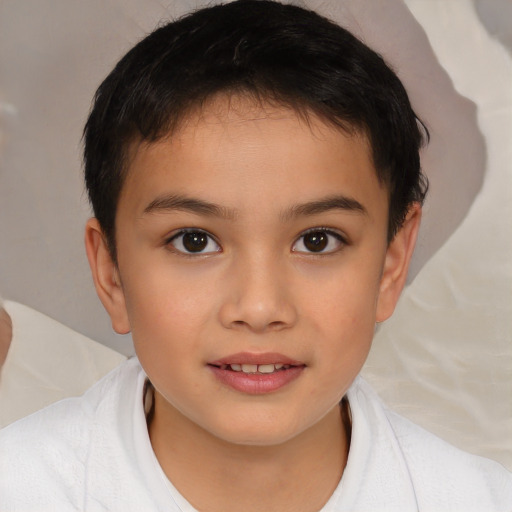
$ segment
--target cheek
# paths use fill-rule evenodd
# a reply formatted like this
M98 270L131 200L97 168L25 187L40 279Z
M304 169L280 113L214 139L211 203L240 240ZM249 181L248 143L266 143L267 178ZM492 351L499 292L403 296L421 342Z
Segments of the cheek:
M310 327L313 332L317 332L319 343L325 344L324 349L317 352L317 356L328 364L327 358L335 362L333 366L338 366L339 371L350 371L352 361L357 369L364 361L370 348L374 333L376 316L376 309L379 287L379 273L378 266L371 267L377 270L369 273L367 266L365 272L358 271L358 266L354 265L346 272L332 273L319 288L320 292L308 297L305 303L309 313L304 315L310 319Z
M173 350L180 349L179 341L190 337L208 321L215 306L215 294L209 291L211 287L205 279L193 279L185 272L181 272L169 265L162 266L154 265L149 268L131 269L130 278L127 282L123 282L127 310L134 342L137 347L144 348L145 343L151 341L152 346L160 345L161 350L163 345L174 345Z
M177 264L163 250L156 257L150 250L146 257L144 252L132 261L128 272L130 280L124 284L126 300L131 315L138 313L141 308L147 309L146 315L152 311L158 316L173 312L187 316L190 310L203 307L208 296L213 276L209 265Z
M303 290L304 299L314 316L322 319L322 325L330 325L335 329L337 325L342 325L347 329L354 328L374 322L380 282L380 267L377 263L370 266L355 261L354 263L341 266L337 269L330 269L322 275L316 275L316 286L309 286Z

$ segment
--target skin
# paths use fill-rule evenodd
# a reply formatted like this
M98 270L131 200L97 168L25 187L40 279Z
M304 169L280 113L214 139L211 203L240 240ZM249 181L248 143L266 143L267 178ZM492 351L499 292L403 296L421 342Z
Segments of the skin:
M245 99L218 99L192 117L174 135L155 143L136 147L119 202L116 221L118 267L111 260L98 222L91 218L86 227L86 246L98 294L110 315L114 329L121 334L131 331L139 359L155 388L155 414L149 429L152 445L161 466L178 490L200 511L317 511L326 503L341 478L349 447L347 429L341 418L339 403L361 368L370 348L376 322L390 317L404 284L421 216L420 206L413 204L403 227L389 245L387 241L388 191L377 179L365 137L337 131L312 115L307 124L286 108L256 106ZM208 363L241 352L256 354L275 351L305 365L298 378L275 392L252 395L237 391L217 380ZM180 229L197 228L211 234L204 253L185 254ZM311 252L305 244L305 231L329 228L326 250Z
M0 307L0 369L5 362L12 338L12 323L10 317L4 309Z

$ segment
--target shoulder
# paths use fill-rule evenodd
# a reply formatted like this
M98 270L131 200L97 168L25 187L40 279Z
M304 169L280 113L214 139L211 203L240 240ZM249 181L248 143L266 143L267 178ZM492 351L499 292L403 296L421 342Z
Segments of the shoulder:
M128 361L106 376L81 397L65 399L14 423L0 431L0 509L12 507L13 511L22 501L24 510L36 510L43 505L60 507L65 503L80 510L83 499L82 495L86 476L86 469L91 447L99 431L108 435L109 430L115 430L121 393L128 394L141 370L136 361Z
M437 510L433 507L452 503L454 508L466 506L466 510L482 510L491 511L512 510L512 474L498 463L489 459L468 453L457 448L409 421L405 418L387 409L386 415L399 443L407 463L419 502L427 504L431 510Z
M512 474L498 463L460 450L390 410L382 403L376 394L364 380L358 378L349 394L349 400L359 422L371 433L374 456L379 459L383 469L388 461L403 469L404 478L408 478L419 509L423 511L479 511L496 512L504 510L512 510Z

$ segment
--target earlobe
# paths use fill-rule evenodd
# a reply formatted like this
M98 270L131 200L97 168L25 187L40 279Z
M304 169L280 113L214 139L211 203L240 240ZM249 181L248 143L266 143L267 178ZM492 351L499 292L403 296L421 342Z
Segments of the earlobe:
M85 234L85 243L86 251L94 282L97 293L103 305L107 311L111 319L113 329L119 334L127 334L130 330L130 326L127 314L125 300L117 266L114 262L109 251L101 228L96 218L90 218L86 225Z
M420 203L413 203L409 209L407 216L402 226L390 243L387 250L380 285L376 316L376 322L382 322L391 316L397 303L406 281L409 265L415 246L420 224L422 211Z

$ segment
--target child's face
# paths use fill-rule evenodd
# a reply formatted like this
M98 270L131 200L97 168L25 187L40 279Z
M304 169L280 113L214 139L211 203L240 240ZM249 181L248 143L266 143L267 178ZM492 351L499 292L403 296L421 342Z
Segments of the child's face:
M192 423L217 437L232 442L262 445L279 443L305 432L316 423L338 416L337 405L359 371L369 350L376 322L390 315L399 292L393 289L396 256L387 244L388 193L378 181L364 137L349 137L312 116L310 127L287 108L257 108L242 102L229 106L221 100L195 117L170 138L137 148L119 202L116 226L119 288L115 300L106 303L117 331L131 330L139 359L157 391L159 414ZM242 364L262 364L257 375L239 371ZM277 370L272 365L292 365Z

